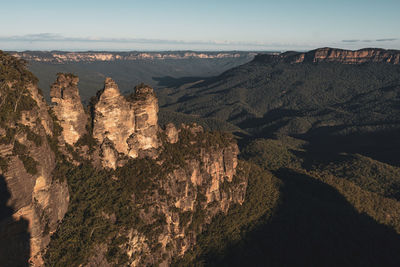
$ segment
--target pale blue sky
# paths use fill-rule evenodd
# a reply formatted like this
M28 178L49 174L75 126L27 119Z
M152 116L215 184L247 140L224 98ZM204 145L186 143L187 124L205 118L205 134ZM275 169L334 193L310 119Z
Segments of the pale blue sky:
M378 47L400 49L400 0L318 0L263 0L212 0L195 1L169 0L160 1L116 0L112 1L72 0L67 1L47 0L2 0L0 14L0 50L49 50L53 49L66 50L178 50L186 49L199 50L286 50L290 49L305 50L325 46L355 49L365 47Z

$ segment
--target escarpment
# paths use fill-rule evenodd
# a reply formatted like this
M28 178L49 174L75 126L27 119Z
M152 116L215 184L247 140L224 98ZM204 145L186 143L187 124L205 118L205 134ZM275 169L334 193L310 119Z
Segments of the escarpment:
M243 204L248 179L243 175L236 175L238 149L236 144L228 139L225 144L219 144L211 141L212 145L203 143L206 138L212 138L206 133L202 132L192 133L192 127L187 126L180 129L179 136L180 140L176 143L167 145L156 164L160 164L159 173L150 178L151 188L148 193L141 196L139 192L133 195L137 206L137 215L132 215L139 223L132 226L126 233L119 233L126 237L126 243L129 266L157 265L168 266L174 258L180 257L196 245L197 236L212 219L219 213L226 213L232 204ZM193 155L185 155L183 161L179 163L173 157L180 157L174 154L176 150L192 151Z
M86 187L99 192L94 194L99 198L87 200L79 199L79 205L88 205L87 210L99 203L104 203L97 209L92 211L94 217L100 216L91 227L96 229L105 223L109 231L104 232L98 243L87 240L87 253L83 255L70 255L68 264L75 264L74 257L82 257L87 264L105 266L110 263L137 266L162 264L167 266L175 258L181 256L196 244L196 237L217 213L226 213L231 205L243 203L247 184L247 175L237 175L238 155L239 151L234 139L226 134L205 132L199 125L183 125L178 128L170 122L163 131L158 125L158 101L152 88L143 84L136 86L133 94L126 96L121 95L116 84L111 78L107 78L103 89L92 100L89 108L91 112L90 124L92 128L92 137L95 143L92 153L100 157L100 167L94 159L90 175L70 183L77 184L80 192ZM48 261L50 265L55 264L60 260L58 251L67 245L69 240L63 240L61 233L71 231L70 227L80 215L71 210L68 219L61 224L60 233L49 246ZM75 147L77 152L88 145L80 139ZM101 178L103 170L107 170L106 178ZM74 229L74 234L80 235L80 229ZM110 251L114 251L114 257L108 257ZM117 247L113 240L120 240ZM118 205L110 209L109 205ZM92 218L88 215L83 220ZM64 127L63 132L69 132ZM72 195L77 193L72 189ZM74 177L82 176L70 174Z
M321 48L302 53L304 52L287 52L277 55L257 55L254 60L257 62L275 62L298 63L338 62L336 63L351 64L374 63L381 63L400 64L400 51L396 50L389 50L374 48L367 48L353 51L333 48L325 48Z
M0 160L1 164L0 173L0 190L1 194L0 203L0 266L25 266L29 263L34 266L39 266L43 265L42 253L50 241L50 236L57 228L67 210L69 199L68 185L64 182L54 179L52 173L56 165L56 159L54 151L54 124L48 112L48 108L37 86L35 77L25 69L23 63L5 54L0 51Z
M247 186L247 174L240 169L237 157L239 150L233 138L227 134L206 132L198 125L182 125L179 129L169 124L169 128L174 127L177 133L173 143L165 131L159 131L160 145L158 149L157 157L147 156L129 159L115 169L106 171L88 166L72 170L71 174L72 195L90 191L89 195L83 195L72 202L70 210L51 243L46 257L50 266L60 262L70 265L107 266L112 265L137 266L170 265L173 260L182 256L196 245L197 237L218 213L226 214L233 204L243 204ZM83 237L84 242L78 251L67 240L72 239L79 239ZM110 139L105 139L107 154L113 151ZM114 153L110 158L118 156ZM79 212L85 210L84 214Z
M152 88L143 84L136 86L133 95L121 96L116 83L110 78L106 79L104 87L85 110L81 103L77 85L78 78L69 74L59 74L51 89L52 105L48 107L38 89L34 77L22 65L16 69L1 66L0 89L0 184L2 192L0 226L0 246L6 250L0 252L0 263L5 266L24 265L41 266L45 264L52 266L106 266L115 264L132 266L155 265L168 265L195 246L197 237L217 214L227 212L232 205L243 203L247 185L247 175L240 171L237 157L239 150L233 137L228 134L207 132L199 125L183 125L176 127L171 123L163 128L158 126L158 101ZM23 64L11 57L1 54L3 58L2 65L12 60L16 64Z

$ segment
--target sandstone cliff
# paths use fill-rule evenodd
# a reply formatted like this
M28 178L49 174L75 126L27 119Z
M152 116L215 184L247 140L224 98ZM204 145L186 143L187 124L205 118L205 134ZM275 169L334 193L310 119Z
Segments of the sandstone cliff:
M48 112L47 106L35 83L34 77L26 71L22 63L1 53L0 58L1 75L0 111L1 115L0 126L0 160L2 164L0 171L0 189L2 193L0 225L0 266L26 266L29 262L36 267L43 264L42 253L50 241L50 236L56 229L67 210L69 197L67 184L53 179L52 172L56 164L55 155L49 142L53 137L53 122Z
M104 89L98 94L98 98L93 108L93 137L106 149L102 149L102 162L105 167L115 168L117 159L117 153L133 158L143 155L148 155L155 156L155 151L159 146L159 142L157 134L158 130L158 119L157 115L158 109L158 101L154 94L153 89L147 86L137 87L133 96L128 99L121 95L117 85L111 78L107 78L105 82ZM114 148L116 153L111 153Z
M12 53L13 56L24 59L29 61L42 62L61 63L82 62L116 61L127 61L150 60L157 60L176 59L176 60L197 58L204 59L238 58L251 58L256 54L252 52L189 52L191 51L183 52L40 52L26 51L24 52L16 52Z
M75 143L86 133L87 115L86 115L81 102L77 85L79 80L79 78L72 75L71 74L67 75L61 73L57 75L57 81L52 85L50 94L52 103L54 103L53 109L63 129L62 134L63 138L67 144L73 145Z
M69 171L73 198L72 207L49 246L48 256L48 265L54 265L60 262L64 265L105 266L169 266L174 259L182 256L196 245L197 237L217 214L226 213L232 205L243 203L247 186L247 177L238 166L238 147L230 135L206 132L198 125L182 125L178 130L170 123L168 129L175 128L174 142L171 142L171 134L167 137L167 131L159 131L160 144L156 158L144 157L127 160L114 170L93 169L89 166ZM68 242L71 238L82 240L82 247L78 250ZM108 145L109 139L102 143Z
M114 264L131 266L158 265L166 266L195 246L197 237L218 213L226 213L231 205L243 203L247 185L247 176L239 172L237 156L239 151L234 139L228 134L206 132L198 125L183 125L178 129L172 124L168 124L163 131L158 125L158 101L152 88L142 84L136 87L134 94L125 97L121 95L115 82L107 77L104 87L92 102L87 116L81 103L77 86L78 78L67 74L59 74L51 90L53 104L50 111L36 85L36 80L18 60L1 54L0 91L0 191L3 195L0 199L0 247L5 249L0 252L0 266L24 265L41 266L46 262L49 266L109 266Z
M175 142L169 149L188 149L193 151L193 157L188 157L181 166L176 166L171 171L167 171L162 179L158 178L157 185L153 191L142 199L134 198L137 203L140 225L133 225L127 234L126 253L129 258L128 262L130 266L137 266L152 265L169 266L173 258L179 257L196 245L196 238L206 224L210 223L213 217L220 212L226 213L231 205L243 203L248 179L242 175L236 175L238 147L232 140L223 145L211 142L212 146L202 144L209 135L202 132L193 133L191 127L180 128L180 137L187 140ZM166 150L160 157L160 164L169 165L168 161L171 151ZM158 225L154 229L150 230L140 224L151 225ZM160 218L160 223L156 222Z
M65 263L74 265L78 260L89 266L109 266L109 264L122 264L132 266L155 265L160 264L166 266L170 264L173 258L181 256L196 244L196 237L215 215L221 212L226 213L231 205L243 203L247 184L247 177L243 175L236 175L238 148L233 138L228 135L205 132L200 125L183 125L178 129L170 122L163 131L158 125L158 102L153 89L145 85L136 86L133 94L125 97L121 95L116 84L111 78L106 78L104 87L91 102L91 121L93 137L96 143L92 153L99 155L101 166L107 170L107 175L100 169L88 171L92 173L85 178L86 173L73 174L75 169L68 173L73 177L70 181L82 195L82 188L87 188L97 197L86 200L80 199L78 203L73 202L72 206L88 205L88 210L99 203L103 203L99 208L92 211L94 216L99 216L106 219L108 232L103 233L98 242L94 243L87 239L84 251L89 251L77 257L72 251ZM75 219L83 220L90 219L90 215L70 214L67 218L74 218L61 223L60 233L73 231L72 235L79 234L80 230L71 226L76 224ZM60 261L58 249L69 242L60 237L51 244L48 252L49 264L55 264ZM100 219L96 219L89 228L94 229L105 227ZM87 144L80 141L75 149L79 150ZM115 207L110 209L104 208L111 204L115 203ZM87 232L87 228L83 227L81 231ZM95 160L91 162L98 167ZM72 189L72 195L77 193Z
M346 64L358 64L374 62L377 63L381 63L400 64L400 50L388 50L376 48L367 48L354 51L332 48L320 48L303 53L301 52L287 52L277 55L264 55L262 54L255 57L254 61L273 62L300 63L305 62L311 63L326 62L334 62Z

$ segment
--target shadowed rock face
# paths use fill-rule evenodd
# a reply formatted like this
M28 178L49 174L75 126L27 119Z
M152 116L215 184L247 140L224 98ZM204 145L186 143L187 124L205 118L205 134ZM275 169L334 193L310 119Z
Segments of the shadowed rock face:
M57 81L52 85L50 94L51 96L51 102L56 104L52 107L63 129L62 135L66 143L73 145L82 136L86 133L87 116L83 108L80 97L77 85L79 80L79 78L69 74L58 74Z
M17 257L19 253L23 253L18 249L29 250L29 263L34 266L43 266L42 253L50 241L50 236L56 229L58 224L62 219L68 208L69 194L66 182L55 181L52 176L52 172L56 164L54 154L45 136L52 134L53 123L48 113L48 109L43 98L38 92L38 88L30 83L26 88L27 92L36 105L30 110L23 110L20 121L14 122L4 122L3 127L9 130L14 130L13 141L9 143L3 141L0 145L0 157L6 160L8 165L6 170L0 170L0 175L4 181L10 196L6 204L11 209L11 214L5 218L0 218L0 233L8 233L1 238L0 247L8 246L15 249L11 253ZM0 266L21 266L12 259L6 261L7 265L3 265L4 257L12 257L12 255L4 255L0 248ZM24 157L32 160L36 172L28 171L29 166L23 161ZM28 133L36 135L36 142L28 138ZM25 153L17 152L18 147L25 147ZM26 242L27 244L19 243L17 242Z
M102 92L98 95L98 100L94 107L93 130L93 136L102 144L106 138L114 147L117 152L130 157L135 158L139 156L143 153L148 153L155 155L153 150L158 148L160 144L157 136L158 128L158 102L152 88L146 87L136 89L133 99L129 101L121 95L117 85L111 78L107 78ZM107 162L108 167L115 166L115 159L111 159L106 155L114 155L108 152L103 154L103 162ZM111 146L107 145L108 149Z
M360 49L355 51L331 48L319 48L305 53L297 52L287 52L277 55L258 55L255 59L256 61L275 62L295 63L310 62L314 63L321 62L335 62L347 64L360 64L368 62L375 62L396 64L400 64L400 51L396 50L389 50L373 48Z
M151 230L134 222L129 229L121 229L119 234L126 238L123 248L132 266L155 265L159 263L163 266L169 265L173 257L180 256L195 245L197 236L216 214L227 211L233 203L243 204L247 183L247 176L236 176L238 147L231 136L213 139L213 134L203 131L202 127L196 125L188 126L184 125L178 130L171 123L163 133L158 126L158 102L152 88L142 85L136 87L134 95L122 97L115 82L108 78L91 107L91 123L94 141L85 130L88 120L81 103L77 86L78 78L69 74L59 74L51 92L54 113L62 128L60 136L56 121L51 118L48 107L35 84L22 79L18 87L12 87L13 81L0 87L0 96L4 97L16 89L19 96L10 109L18 110L18 116L6 117L0 124L0 266L43 266L46 249L51 250L50 236L57 231L60 221L64 222L73 217L74 205L64 219L70 202L68 188L72 189L72 203L80 202L81 193L74 191L74 179L86 180L87 171L76 177L70 173L79 163L98 165L99 154L102 167L114 169L125 164L129 171L124 171L121 177L113 175L108 179L136 178L130 175L132 168L144 173L149 182L141 183L142 187L131 192L127 205L136 204L135 209L130 216L149 226L155 223L156 229L150 236ZM88 266L110 266L107 262L110 251L106 250L109 242L97 245L89 260ZM67 233L67 243L78 241L87 242L81 236L74 240ZM128 157L149 157L153 158L127 162ZM156 172L147 172L142 163L149 164ZM110 220L115 222L116 214L106 214ZM56 240L66 233L52 235ZM87 155L84 162L79 159L82 154ZM19 103L25 108L17 109ZM63 262L56 261L55 267ZM64 178L63 182L54 177ZM76 143L83 136L82 142ZM63 168L69 169L64 174Z

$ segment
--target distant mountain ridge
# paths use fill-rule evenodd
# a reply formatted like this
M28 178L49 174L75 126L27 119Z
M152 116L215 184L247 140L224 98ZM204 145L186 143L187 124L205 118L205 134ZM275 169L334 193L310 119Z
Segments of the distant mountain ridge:
M296 52L289 52L278 55L259 55L252 61L227 71L216 77L210 78L188 87L183 86L173 90L160 89L158 93L162 110L174 111L204 118L211 118L230 123L253 135L260 137L277 136L298 136L315 142L319 138L323 141L331 135L339 136L362 135L372 144L377 143L377 139L381 141L392 140L400 128L399 102L400 92L400 65L396 64L400 51L379 49L367 49L352 51L327 48L322 48L304 53ZM367 149L367 152L381 150L389 155L379 157L393 163L390 146L398 146L393 143L376 145L374 149ZM391 137L368 139L379 132ZM350 144L354 144L357 139L352 137ZM338 141L341 145L347 142Z
M254 61L265 62L301 63L306 62L310 63L327 62L336 62L346 64L358 64L375 62L376 63L383 63L400 64L400 50L389 50L378 48L365 48L358 50L348 50L326 47L324 48L320 48L306 52L300 52L290 51L279 54L261 54L256 56Z
M25 51L23 52L10 52L11 55L29 61L39 62L60 63L93 62L116 61L125 61L148 60L182 59L212 59L235 58L253 58L257 53L253 52L239 52L235 51L229 52L198 52L194 51L150 52L108 52L104 51L100 52L95 51L79 52L55 51Z

